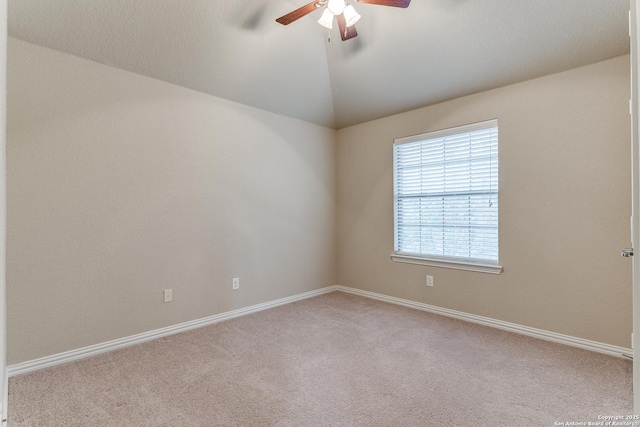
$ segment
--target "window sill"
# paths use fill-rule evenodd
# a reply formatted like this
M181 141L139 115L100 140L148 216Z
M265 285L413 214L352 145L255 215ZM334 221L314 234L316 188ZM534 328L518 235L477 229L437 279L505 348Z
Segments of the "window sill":
M499 265L467 262L432 258L421 257L408 255L391 254L391 259L396 262L424 265L469 271L493 274L501 274L503 267Z

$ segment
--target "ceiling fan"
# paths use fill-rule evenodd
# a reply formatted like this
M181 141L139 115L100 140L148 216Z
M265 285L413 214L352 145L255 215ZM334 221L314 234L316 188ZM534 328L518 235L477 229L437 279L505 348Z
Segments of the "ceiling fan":
M356 12L352 5L347 4L345 0L315 0L275 20L282 25L287 25L316 10L325 7L322 15L317 22L330 30L333 25L333 17L337 18L340 34L343 41L350 39L357 36L357 32L354 24L360 19L360 15ZM407 8L411 0L356 0L357 2L378 5Z

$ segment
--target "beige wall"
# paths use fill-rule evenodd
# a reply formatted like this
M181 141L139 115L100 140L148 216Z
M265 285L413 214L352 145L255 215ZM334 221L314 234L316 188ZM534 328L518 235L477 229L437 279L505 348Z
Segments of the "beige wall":
M8 229L7 246L8 361L9 365L335 284L340 284L629 348L631 328L631 263L618 254L629 242L630 186L628 56L336 131L216 98L12 39L8 40ZM501 276L395 263L389 259L393 249L392 158L393 138L494 118L500 119L500 258L505 270ZM173 288L174 302L162 304L162 289ZM435 288L425 288L425 274L435 275ZM231 278L241 277L241 290L231 291Z
M338 284L348 286L628 348L632 329L631 281L631 262L618 256L622 247L629 246L630 180L629 56L624 56L593 65L467 97L355 126L338 131ZM498 276L487 274L397 263L390 260L393 247L392 143L395 138L494 118L499 119L500 209L500 260L505 272ZM424 281L427 274L435 276L435 288L427 288Z
M187 321L335 284L335 131L255 109L11 39L8 54L8 363L13 364ZM174 302L162 304L162 290L172 287ZM240 290L231 291L232 277L241 277Z

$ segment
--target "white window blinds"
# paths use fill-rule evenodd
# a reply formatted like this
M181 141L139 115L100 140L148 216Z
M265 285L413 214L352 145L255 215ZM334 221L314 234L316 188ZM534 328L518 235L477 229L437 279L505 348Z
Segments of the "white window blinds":
M394 185L395 253L464 262L498 264L498 120L485 122L394 140Z

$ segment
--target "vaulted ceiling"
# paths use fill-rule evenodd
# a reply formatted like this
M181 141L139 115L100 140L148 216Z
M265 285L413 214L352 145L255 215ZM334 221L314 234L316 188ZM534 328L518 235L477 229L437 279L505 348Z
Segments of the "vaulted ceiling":
M342 42L335 27L328 42L328 31L316 23L322 11L316 11L287 26L276 23L275 19L305 4L305 0L9 0L9 36L112 66L248 105L333 128L340 128L461 96L612 58L629 52L628 25L629 0L415 0L405 9L351 2L363 17L357 24L358 37Z

